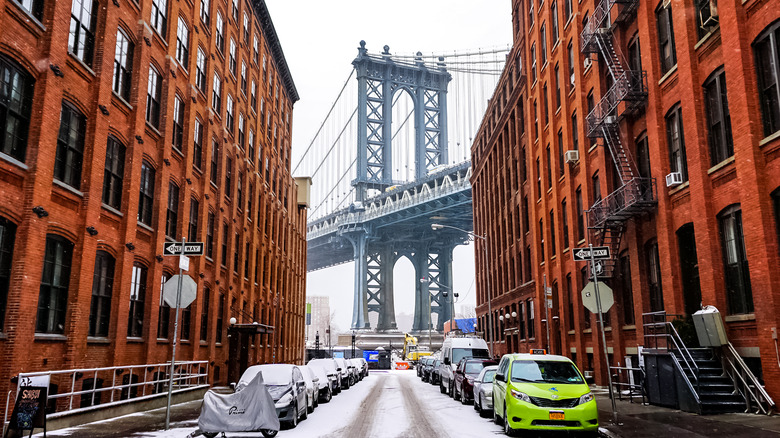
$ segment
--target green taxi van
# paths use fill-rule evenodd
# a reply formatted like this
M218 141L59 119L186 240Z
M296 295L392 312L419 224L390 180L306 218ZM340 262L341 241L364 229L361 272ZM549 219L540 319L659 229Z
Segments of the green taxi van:
M493 385L493 411L494 421L499 424L503 423L505 435L511 436L520 430L554 430L577 431L596 436L598 428L598 414L596 402L581 372L569 358L563 356L542 354L507 354L502 357L495 375Z

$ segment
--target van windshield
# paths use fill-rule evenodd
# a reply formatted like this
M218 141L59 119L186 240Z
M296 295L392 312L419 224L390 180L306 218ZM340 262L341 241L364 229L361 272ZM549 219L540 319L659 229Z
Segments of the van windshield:
M559 361L546 361L520 360L512 363L511 376L511 381L544 383L580 384L584 383L580 374L572 363Z
M451 361L453 365L459 363L462 358L470 356L476 358L490 358L489 352L487 349L471 348L453 348L452 351L452 361Z

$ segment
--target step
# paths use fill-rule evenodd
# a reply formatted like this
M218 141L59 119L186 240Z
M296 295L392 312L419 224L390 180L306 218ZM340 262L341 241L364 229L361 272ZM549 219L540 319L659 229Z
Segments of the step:
M744 412L746 409L746 404L742 401L734 401L718 402L702 401L701 403L702 413L705 414L723 413L732 412Z

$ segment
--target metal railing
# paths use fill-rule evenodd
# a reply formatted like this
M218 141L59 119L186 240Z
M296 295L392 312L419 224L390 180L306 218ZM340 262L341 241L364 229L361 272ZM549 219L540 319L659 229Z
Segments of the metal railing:
M690 351L683 342L676 329L669 319L671 317L678 317L682 315L669 315L664 311L658 312L651 312L643 314L643 324L645 343L645 347L661 350L667 350L672 357L674 362L679 365L682 377L694 390L693 392L697 402L699 402L700 378L700 371Z
M646 403L646 393L644 388L645 374L643 369L635 367L631 367L609 366L612 375L613 393L618 394L618 399L622 400L624 396L627 396L630 402L633 402L634 398L638 396L642 398L642 404Z
M650 207L654 206L656 201L655 189L655 179L636 177L626 182L625 184L597 202L587 211L588 215L588 224L589 228L600 228L608 221L622 221L635 214L634 208L639 207Z
M730 342L719 349L721 352L721 359L724 370L729 376L734 383L737 389L742 395L746 403L746 412L754 411L757 414L762 413L767 415L771 415L776 405L772 399L754 375L749 369L732 344Z
M617 109L620 102L628 100L643 100L647 94L647 73L643 70L636 71L632 70L627 70L620 74L616 79L612 86L602 97L598 103L587 116L588 137L599 137L600 129L601 125L606 122L617 123ZM614 122L613 120L608 117L614 117Z
M126 403L131 399L135 400L163 395L167 393L171 363L161 363L92 368L46 371L22 373L18 374L16 394L32 377L48 376L50 381L47 399L47 416L54 417L72 413ZM208 361L181 361L175 363L173 381L173 393L208 386ZM7 408L4 416L7 421L9 413ZM9 390L7 404L13 392Z

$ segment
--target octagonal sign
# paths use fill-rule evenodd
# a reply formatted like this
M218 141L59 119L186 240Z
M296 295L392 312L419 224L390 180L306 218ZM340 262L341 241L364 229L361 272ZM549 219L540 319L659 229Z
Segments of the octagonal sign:
M188 275L182 275L182 288L179 306L181 308L186 308L195 300L197 293L197 283ZM172 308L176 308L178 283L179 275L174 275L163 285L163 300Z
M582 290L582 297L583 305L589 310L594 313L598 312L597 302L595 292L595 286L593 282L589 282ZM611 308L614 303L614 298L612 289L603 282L599 282L599 286L598 288L601 302L602 312L606 312Z

